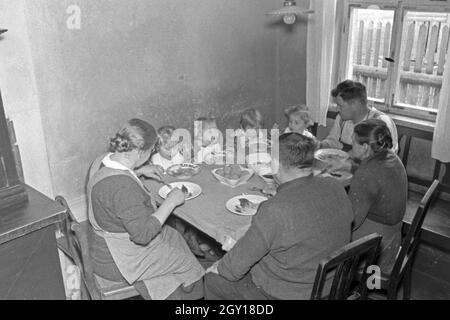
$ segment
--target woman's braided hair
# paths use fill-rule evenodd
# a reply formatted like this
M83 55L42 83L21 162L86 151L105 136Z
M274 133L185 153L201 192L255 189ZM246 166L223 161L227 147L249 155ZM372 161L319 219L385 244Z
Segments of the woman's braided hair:
M110 139L110 152L117 152L121 153L130 151L135 149L147 151L154 146L157 136L156 131L152 125L145 121L140 119L131 119L120 131L116 133L115 137Z
M393 147L393 142L392 137L390 131L385 122L379 119L368 119L356 125L354 129L355 137L356 141L360 144L367 143L371 148L375 154L389 150Z

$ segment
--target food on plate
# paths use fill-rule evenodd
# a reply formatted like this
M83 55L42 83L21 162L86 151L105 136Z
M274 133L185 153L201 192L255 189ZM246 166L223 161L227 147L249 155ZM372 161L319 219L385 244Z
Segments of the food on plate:
M174 165L167 169L167 173L175 177L176 177L189 176L187 177L193 176L197 174L199 170L199 166L192 164L181 164L179 165Z
M341 150L333 149L321 149L315 152L315 158L323 162L328 163L332 163L341 162L346 160L349 158L349 154Z
M240 204L239 205L235 207L235 210L240 213L245 213L251 211L257 210L259 204L253 202L249 200L244 198L239 198L241 199L238 199Z
M340 154L324 154L319 156L322 161L328 162L333 161L338 161L347 160L345 159L347 158Z
M249 172L245 170L242 170L240 166L238 165L226 165L226 166L217 170L216 173L220 176L226 178L226 179L237 180L249 174Z
M193 193L189 192L188 188L184 185L182 185L181 190L185 195L186 198L188 198L192 197L192 194Z
M170 171L170 174L174 176L183 176L194 175L196 172L197 171L193 168L189 168L177 167Z

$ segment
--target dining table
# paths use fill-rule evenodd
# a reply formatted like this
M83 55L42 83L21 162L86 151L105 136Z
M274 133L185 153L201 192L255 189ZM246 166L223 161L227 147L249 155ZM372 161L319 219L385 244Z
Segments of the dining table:
M226 208L227 201L236 196L245 195L263 195L261 191L267 184L261 177L253 173L251 177L245 184L233 187L223 184L212 174L212 171L217 168L223 167L223 165L205 165L203 164L199 173L188 179L181 179L165 174L162 181L158 181L150 179L144 181L145 186L157 203L160 203L165 200L159 195L159 191L166 183L181 182L187 182L194 183L200 186L201 192L198 196L190 200L185 201L185 203L174 210L173 214L209 236L222 245L222 249L226 251L230 250L233 246L246 232L251 224L252 216L233 213ZM345 181L344 186L349 184L349 181Z
M199 196L187 201L182 205L176 208L172 214L185 221L206 234L222 245L224 250L230 249L235 242L244 235L250 226L251 222L252 216L235 214L230 211L225 207L228 200L236 196L243 195L262 195L260 191L255 191L255 189L261 189L267 184L262 178L252 173L251 178L244 184L239 186L233 187L223 184L216 179L212 173L213 170L224 166L216 165L202 165L201 170L198 174L188 179L181 179L165 174L163 178L165 183L182 182L188 182L198 184L202 190ZM144 182L145 185L158 204L165 200L159 194L159 190L164 187L164 183L149 179Z

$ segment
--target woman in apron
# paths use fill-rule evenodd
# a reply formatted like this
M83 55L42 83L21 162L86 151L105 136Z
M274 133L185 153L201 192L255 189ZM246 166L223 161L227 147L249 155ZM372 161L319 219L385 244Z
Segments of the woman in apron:
M389 272L395 261L401 241L401 229L406 207L408 186L406 171L400 159L392 150L393 143L390 131L385 122L379 119L370 119L357 124L354 129L352 149L354 157L361 161L352 179L349 194L355 216L353 228L352 241L375 232L383 236L378 264L383 271Z
M136 289L146 298L161 300L178 296L185 298L177 293L189 290L182 290L200 281L204 274L204 270L191 252L182 236L174 229L164 224L175 208L184 203L185 197L180 189L174 188L160 207L156 208L154 201L138 177L142 175L158 179L161 173L157 167L149 166L141 167L149 158L157 137L155 129L148 123L139 119L132 119L122 128L110 142L110 153L98 157L91 166L87 191L89 203L88 211L90 226L90 254L92 259L94 272L100 276L113 281L125 280L130 284L137 284Z

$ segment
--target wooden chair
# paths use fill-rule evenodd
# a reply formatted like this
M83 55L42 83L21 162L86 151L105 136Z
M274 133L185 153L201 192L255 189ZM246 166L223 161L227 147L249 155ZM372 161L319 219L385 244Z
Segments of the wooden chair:
M367 290L366 281L368 277L367 273L363 272L359 282L359 288L357 293L351 295L352 286L357 278L358 271L363 262L363 270L367 270L369 266L374 264L379 246L382 238L379 234L374 233L351 243L338 250L319 264L311 296L311 300L319 300L323 299L336 300L342 300L358 298L364 300L367 296ZM334 273L330 291L328 295L324 297L323 293L327 278L333 271Z
M71 257L76 265L79 269L81 274L81 298L85 300L87 299L100 300L119 300L134 297L140 295L134 287L125 282L115 282L105 279L94 274L90 261L87 236L88 221L78 223L65 200L62 196L58 196L54 199L67 209L67 218L63 223L62 228L65 238L65 244L61 249Z
M439 180L434 180L434 181L423 197L420 203L412 222L406 235L402 240L402 243L396 258L394 265L390 274L381 273L381 288L387 292L387 299L392 300L397 299L397 293L401 284L403 284L403 299L409 300L411 295L411 278L413 261L419 245L423 222L430 206L431 201L434 199L438 191L439 185Z

